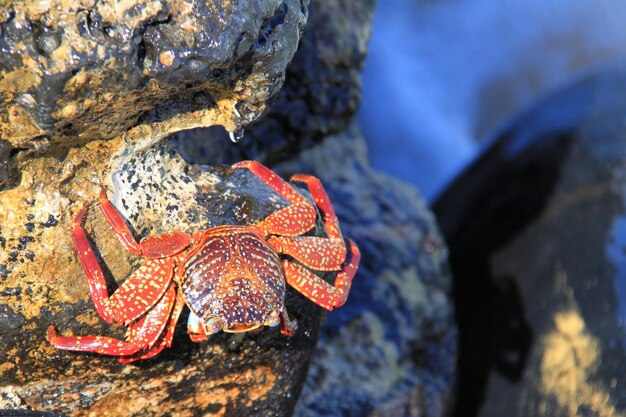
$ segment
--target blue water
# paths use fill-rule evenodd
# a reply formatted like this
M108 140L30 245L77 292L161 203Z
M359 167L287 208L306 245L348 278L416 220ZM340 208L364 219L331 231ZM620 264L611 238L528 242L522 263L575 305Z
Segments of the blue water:
M363 75L363 103L359 118L369 144L372 162L376 167L417 185L430 201L478 154L495 131L545 95L567 84L604 63L626 56L626 2L615 0L466 0L423 0L419 1L381 0L377 6L369 55Z

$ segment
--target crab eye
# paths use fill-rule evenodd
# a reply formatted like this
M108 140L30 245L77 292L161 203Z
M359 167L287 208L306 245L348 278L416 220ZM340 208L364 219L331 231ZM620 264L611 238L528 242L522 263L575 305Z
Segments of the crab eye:
M206 333L208 334L212 334L220 332L223 327L223 322L220 318L212 317L213 318L209 318L205 325Z
M272 327L279 325L280 321L280 316L278 311L272 311L267 316L264 324L267 326Z

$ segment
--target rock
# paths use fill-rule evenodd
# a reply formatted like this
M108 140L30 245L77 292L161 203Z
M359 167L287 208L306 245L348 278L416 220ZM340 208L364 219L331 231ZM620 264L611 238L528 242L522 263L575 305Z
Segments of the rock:
M255 159L271 165L314 145L330 135L345 131L352 123L359 106L361 85L360 72L366 56L374 5L373 0L361 0L348 3L337 0L325 0L311 5L306 29L303 34L298 51L288 69L284 87L279 93L267 116L260 121L247 127L243 139L234 145L226 140L227 136L222 129L216 128L199 129L177 133L172 139L176 148L187 161L206 164L223 163L232 163L242 159Z
M70 237L72 220L83 203L95 200L100 185L107 185L110 196L139 237L175 229L189 231L222 223L242 222L264 217L282 201L245 175L188 165L162 141L170 133L181 129L220 124L233 131L261 115L282 83L284 71L295 50L306 15L306 2L220 4L221 17L202 3L152 2L129 3L99 3L90 7L56 7L61 3L8 4L0 21L0 42L7 58L0 66L0 137L0 344L0 408L52 410L71 415L289 415L295 404L321 324L322 310L295 294L286 300L296 311L302 302L301 331L290 340L271 330L241 339L222 334L203 344L190 344L181 325L172 349L147 363L125 366L110 357L57 351L45 339L46 328L55 321L61 333L123 335L96 316ZM111 234L97 209L88 214L87 229L105 265L106 277L122 279L139 266L140 260L126 253ZM238 206L245 201L247 212Z
M232 146L221 129L210 128L178 133L172 140L173 146L187 161L206 164L252 158L271 164L286 177L297 171L312 173L322 179L335 206L344 233L357 241L363 254L362 264L346 305L328 314L305 387L295 415L305 417L334 415L359 416L375 413L402 416L440 416L448 410L454 377L456 353L456 330L450 304L450 277L446 268L447 253L431 214L417 190L378 172L370 166L360 132L353 124L359 96L360 85L358 73L366 53L362 37L369 34L369 27L358 27L371 19L372 2L364 1L351 3L327 1L327 7L311 5L307 29L276 103L264 119L248 127L242 141ZM337 44L345 36L355 43L343 42L337 49L325 46Z
M61 414L39 411L25 410L15 409L7 409L3 410L0 410L0 416L3 417L67 417Z
M137 415L141 413L188 415L212 414L217 415L289 415L295 403L320 327L322 310L298 294L288 294L287 307L299 320L301 330L292 339L279 335L278 329L267 329L242 339L239 335L218 334L205 343L193 345L185 334L185 316L181 320L173 348L162 353L152 360L132 366L122 365L110 357L55 350L45 339L45 330L52 321L62 333L80 335L107 335L123 337L123 333L102 322L89 301L87 283L79 266L68 234L55 235L57 246L48 248L42 235L65 228L62 220L56 227L47 228L34 219L35 225L29 239L22 239L25 248L15 247L18 262L28 265L23 276L11 272L2 281L0 313L0 341L4 348L0 353L2 392L13 392L18 404L0 402L0 408L22 406L40 410L53 410L75 416L88 415ZM224 224L250 224L262 219L287 203L248 172L213 168L190 167L164 145L144 151L142 160L130 161L123 171L112 176L124 191L116 194L118 206L140 235L164 232L181 223L180 217L186 215L186 221L203 228ZM98 210L91 210L85 225L112 278L124 277L139 266L141 260L122 249ZM31 269L41 257L46 263L46 269L38 275ZM154 173L137 167L160 167ZM96 198L97 187L85 190ZM27 250L35 254L35 259L27 260ZM35 213L38 203L36 198L32 205ZM317 234L323 233L321 222ZM134 213L138 206L144 209Z
M244 139L233 145L217 127L164 140L172 132L197 126L221 125L233 132L262 113L282 82L281 64L293 53L306 13L307 3L276 2L261 10L255 5L225 3L226 22L214 54L225 53L221 74L213 73L212 54L200 63L197 76L205 81L180 82L192 57L177 51L178 39L199 36L192 26L178 30L179 18L161 21L140 5L127 24L109 28L115 47L104 47L103 73L89 75L94 83L114 81L106 85L85 85L86 91L47 87L51 94L35 115L11 101L0 109L16 119L6 143L0 142L0 278L0 358L0 407L54 411L73 416L92 415L238 415L291 415L302 386L324 316L323 310L291 291L286 303L300 321L300 331L290 340L269 329L241 338L222 333L199 345L190 342L179 325L172 348L146 362L125 366L108 357L54 350L45 339L46 326L55 321L61 333L123 335L99 319L89 299L87 287L70 238L72 220L85 201L93 201L102 183L138 237L177 229L185 231L264 217L282 201L244 174L231 174L218 164L253 157L278 168L283 175L296 171L316 173L325 179L347 235L354 234L364 252L362 286L356 287L348 305L332 312L325 343L299 412L315 413L321 398L329 398L324 410L343 409L336 391L338 380L322 376L323 370L339 364L362 375L382 348L386 353L375 374L380 380L365 379L357 390L343 392L355 411L363 414L418 404L418 410L440 415L451 386L455 332L448 303L448 277L445 271L445 250L417 192L377 173L368 166L361 137L352 125L359 99L359 72L365 54L373 3L369 0L350 3L329 0L316 3L284 88L267 117L246 129ZM141 262L122 249L97 210L91 210L85 226L105 265L108 279L127 277ZM151 53L179 70L153 60L152 72L132 70L141 40L165 49ZM26 13L17 11L6 19L0 36L22 36L27 57L34 50L26 32L18 35L13 27ZM84 99L96 100L101 105L89 108L79 103L57 114L59 104ZM350 356L365 335L376 345L360 346L356 360ZM81 63L69 79L99 66ZM148 94L136 98L138 81L147 82ZM209 101L193 102L193 93L208 91ZM240 55L232 40L236 43L251 54ZM120 44L121 35L130 35L131 43ZM394 374L386 374L385 365L393 366ZM173 11L183 3L167 3ZM160 96L161 86L172 95ZM259 32L275 42L262 41ZM110 89L113 97L99 97ZM256 33L249 44L247 33ZM297 155L308 148L312 154ZM165 2L152 2L156 9Z
M0 66L0 134L15 149L35 149L40 152L52 146L66 150L93 140L116 138L122 135L161 138L175 131L202 126L221 125L234 132L261 116L282 85L285 70L297 48L300 33L306 21L307 1L187 2L164 0L140 0L121 3L113 1L66 4L57 0L49 2L8 2L0 15L0 44L4 58Z
M345 306L328 315L302 396L294 414L299 417L344 416L443 416L449 407L456 360L456 331L450 299L451 281L447 265L447 251L430 210L415 188L375 171L368 162L365 143L358 129L353 126L344 133L328 137L324 142L277 166L279 172L310 171L324 180L341 222L342 230L359 244L363 257L362 265L351 289L351 295Z
M626 133L623 122L626 101L621 93L626 86L626 65L618 65L599 72L545 100L501 132L491 148L449 188L434 207L450 247L451 268L454 275L460 331L459 395L454 415L567 416L591 415L618 416L626 411L624 374L626 370L624 292L624 213L626 205Z

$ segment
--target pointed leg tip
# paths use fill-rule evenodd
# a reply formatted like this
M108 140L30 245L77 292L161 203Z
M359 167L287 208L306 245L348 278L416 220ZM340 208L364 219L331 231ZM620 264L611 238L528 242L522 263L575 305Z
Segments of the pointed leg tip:
M82 224L86 214L89 207L89 204L85 202L81 207L74 219L73 224L74 227L80 227Z
M352 255L352 258L351 263L353 263L357 268L361 257L361 253L358 247L355 242L351 239L348 239L350 247L350 251Z
M318 181L320 180L311 175L305 174L294 174L290 177L290 181L295 182L299 182L308 184L308 183L316 180Z
M290 337L292 337L295 333L296 332L286 329L281 329L280 332L283 336Z
M54 324L52 324L48 327L47 332L47 339L50 343L54 345L54 341L56 340L57 336L56 330Z
M245 169L256 163L255 161L247 160L243 160L231 165L231 169L233 170L238 169Z
M232 174L234 171L242 169L248 170L251 171L254 164L259 164L254 161L250 160L244 160L233 164L228 168L228 173Z

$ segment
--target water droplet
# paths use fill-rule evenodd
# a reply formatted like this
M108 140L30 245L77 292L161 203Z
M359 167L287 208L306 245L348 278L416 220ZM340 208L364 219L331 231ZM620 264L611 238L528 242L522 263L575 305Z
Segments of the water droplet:
M238 143L243 139L244 135L244 129L240 129L234 132L229 132L229 136L231 141L234 143Z

